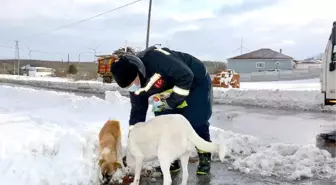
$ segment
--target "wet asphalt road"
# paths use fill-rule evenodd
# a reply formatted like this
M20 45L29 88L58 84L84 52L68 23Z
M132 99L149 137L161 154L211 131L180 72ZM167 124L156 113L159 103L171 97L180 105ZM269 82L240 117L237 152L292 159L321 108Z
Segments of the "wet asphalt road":
M252 107L248 107L224 105L215 105L213 111L213 115L211 119L211 125L227 130L242 134L251 135L259 138L266 143L273 143L278 142L282 143L305 144L315 144L315 137L320 133L336 130L336 114L329 113L303 112L271 109Z
M279 142L283 143L306 144L315 144L315 139L316 135L322 132L327 132L332 130L336 130L336 114L324 113L296 112L291 111L270 109L251 107L247 107L223 105L215 105L213 111L213 115L211 119L211 125L233 132L255 136L263 140L263 142L270 143ZM233 171L228 171L226 164L217 163L213 163L210 176L198 176L195 174L196 170L196 164L189 164L189 176L188 185L274 185L290 185L294 184L303 185L336 185L330 180L314 180L310 179L293 182L273 177L264 177L257 175L248 175ZM155 182L143 177L141 185L162 185L162 178L156 178ZM181 172L173 178L173 185L179 185ZM82 93L74 92L75 94L83 96L93 96L93 94ZM97 97L104 98L104 94L96 94Z
M256 175L250 175L242 174L238 172L234 171L229 171L226 166L220 163L212 163L212 169L210 174L206 176L197 176L195 172L196 172L196 164L189 164L189 174L188 185L335 185L335 183L329 180L310 180L312 179L297 181L295 182L291 181L287 181L283 179L268 177L264 177ZM156 178L156 181L154 182L147 178L142 178L140 185L162 185L163 183L162 178ZM180 173L172 177L173 180L172 185L179 185L181 181L181 177L182 173Z

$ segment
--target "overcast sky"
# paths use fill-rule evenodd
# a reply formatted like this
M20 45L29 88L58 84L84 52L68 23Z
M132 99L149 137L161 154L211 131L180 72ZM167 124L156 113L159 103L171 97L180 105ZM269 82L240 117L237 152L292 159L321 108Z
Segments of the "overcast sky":
M241 37L243 40L243 53L261 48L270 48L278 51L281 47L284 54L300 59L323 52L331 30L332 22L336 20L336 0L153 0L150 45L160 43L173 49L188 52L204 60L219 60L223 61L227 58L240 54ZM25 38L30 35L54 29L109 10L127 3L133 0L0 0L0 58L14 58L14 40L20 40L20 58L29 58L27 46L32 50L38 50L43 52L31 52L32 59L40 59L67 60L67 53L70 53L70 60L78 60L78 53L81 53L81 60L93 60L93 55L88 48L96 48L102 54L109 54L114 50L127 44L134 47L145 47L148 1L144 0L132 5L80 24L43 35Z

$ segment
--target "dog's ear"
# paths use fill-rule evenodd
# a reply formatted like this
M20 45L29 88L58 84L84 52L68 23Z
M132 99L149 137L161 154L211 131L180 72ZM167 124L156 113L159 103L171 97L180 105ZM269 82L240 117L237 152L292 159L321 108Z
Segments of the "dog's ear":
M100 159L98 164L101 165L106 161L104 159Z
M114 164L113 162L114 168L122 168L122 165L118 162L114 162Z

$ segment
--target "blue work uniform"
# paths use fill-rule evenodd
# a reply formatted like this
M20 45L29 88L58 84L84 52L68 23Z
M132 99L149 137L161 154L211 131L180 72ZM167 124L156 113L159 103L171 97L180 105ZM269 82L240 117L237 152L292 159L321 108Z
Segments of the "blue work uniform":
M160 112L155 112L155 115L172 114L182 114L187 119L188 119L197 134L205 140L210 142L209 125L209 120L212 114L212 109L213 93L211 79L203 63L195 57L189 54L164 48L157 48L153 46L146 50L137 54L142 63L138 65L140 71L139 75L142 87L146 86L152 76L156 73L160 74L161 78L146 92L143 92L138 95L130 91L131 109L129 124L132 125L146 120L146 115L149 105L148 98L153 95L170 89L174 90L166 101L171 108ZM183 108L178 108L176 107L186 100L187 106Z

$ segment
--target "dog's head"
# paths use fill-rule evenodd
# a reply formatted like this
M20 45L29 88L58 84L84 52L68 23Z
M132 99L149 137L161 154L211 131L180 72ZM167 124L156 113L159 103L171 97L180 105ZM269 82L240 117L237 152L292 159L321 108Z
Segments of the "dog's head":
M99 162L99 164L101 172L103 184L108 184L112 178L112 177L116 171L119 169L117 168L121 168L121 164L120 164L117 162L109 162L104 159L100 159Z

